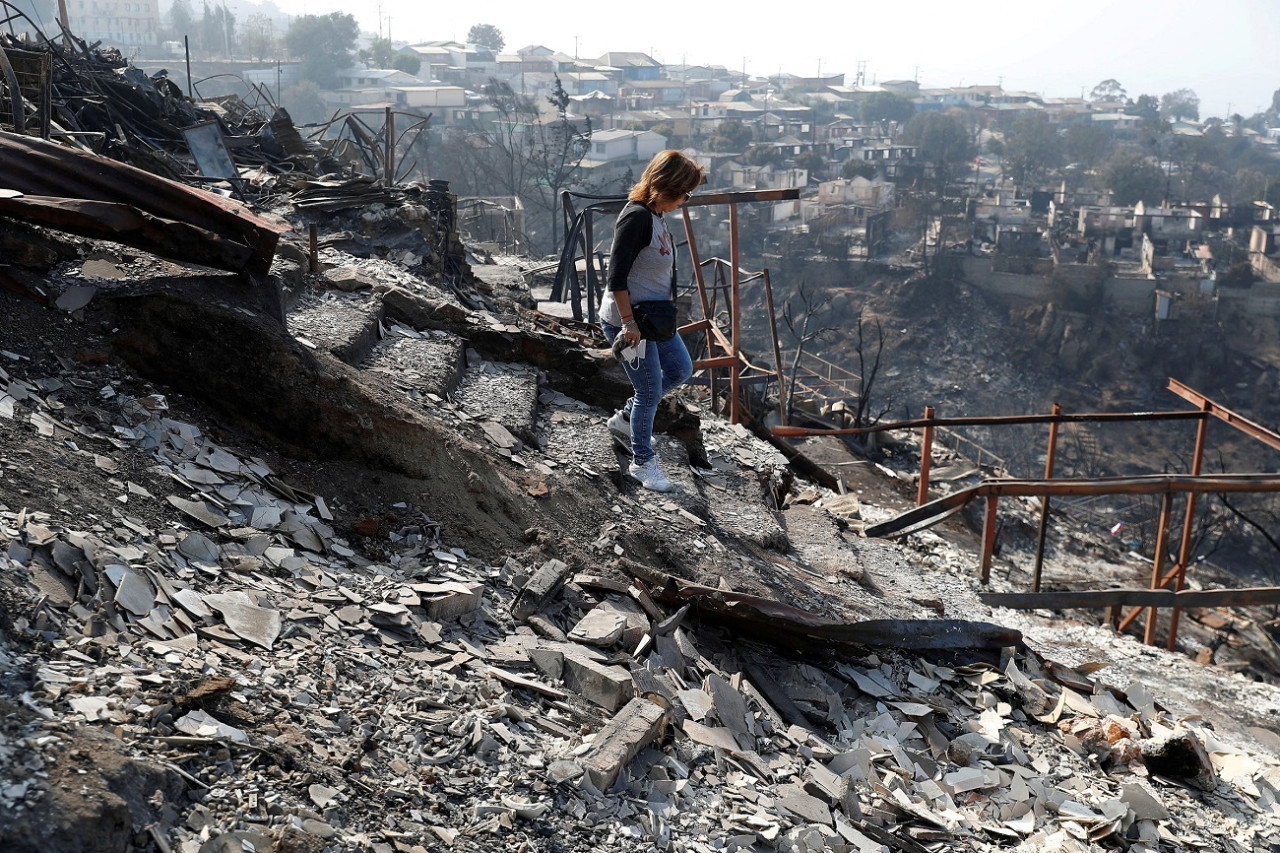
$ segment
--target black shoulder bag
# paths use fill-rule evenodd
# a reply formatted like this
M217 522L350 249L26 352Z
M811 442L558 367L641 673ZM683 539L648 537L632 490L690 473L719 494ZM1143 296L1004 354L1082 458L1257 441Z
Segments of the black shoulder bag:
M670 300L650 300L631 303L633 316L641 333L642 338L659 342L670 340L675 336L678 327L676 302Z

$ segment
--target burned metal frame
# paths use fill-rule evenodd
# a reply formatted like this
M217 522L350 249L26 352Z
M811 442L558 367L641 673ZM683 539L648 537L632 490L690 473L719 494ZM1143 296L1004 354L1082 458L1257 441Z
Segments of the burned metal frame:
M359 147L364 164L372 175L381 175L384 186L390 187L396 184L401 176L396 158L399 144L409 133L415 132L414 141L427 129L433 113L423 114L396 110L390 107L384 107L384 127L377 131L361 118L358 113L338 111L326 122L317 126L310 136L311 141L316 141L335 123L341 128L334 142L343 139L343 131L350 131L351 138ZM395 122L397 115L417 120L397 135ZM417 165L416 159L411 167Z
M1112 621L1118 631L1128 628L1145 610L1148 614L1143 637L1148 646L1155 644L1158 618L1158 601L1172 608L1167 647L1174 650L1181 611L1192 599L1180 598L1191 554L1196 502L1200 493L1280 493L1280 475L1250 474L1202 475L1202 466L1209 420L1214 417L1273 449L1280 450L1279 434L1219 404L1171 377L1167 390L1199 406L1198 410L1165 412L1065 414L1056 403L1052 415L937 419L928 408L924 419L860 429L830 430L774 427L776 435L852 434L923 426L921 479L916 508L865 529L866 536L879 537L907 534L937 524L980 496L986 500L982 537L981 583L988 584L995 542L998 497L1004 496L1038 496L1042 501L1032 593L1021 594L1007 605L1029 608L1052 607L1058 593L1039 593L1050 497L1062 495L1160 494L1162 498L1150 589L1163 591L1173 585L1171 596L1145 600L1120 619L1119 607L1133 598L1102 591L1090 598L1071 599L1112 606ZM1053 478L1058 424L1069 422L1152 421L1157 420L1197 420L1195 448L1189 475L1158 475L1080 480ZM928 454L932 445L932 430L942 424L990 424L1050 423L1049 445L1044 480L990 480L927 503ZM1166 574L1173 495L1188 494L1176 563ZM1277 597L1275 587L1246 597L1249 604L1272 603Z

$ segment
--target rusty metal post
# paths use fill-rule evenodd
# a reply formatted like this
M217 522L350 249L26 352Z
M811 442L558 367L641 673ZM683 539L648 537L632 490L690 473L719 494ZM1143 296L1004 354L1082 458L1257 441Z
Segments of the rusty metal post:
M730 298L731 336L732 355L736 359L740 359L741 326L739 293L740 283L740 254L737 204L733 203L729 205L730 223L730 260L732 265L730 278L731 288ZM741 366L738 360L730 368L730 423L735 425L741 423L740 378Z
M998 495L988 495L986 500L983 535L983 543L981 559L981 582L984 586L988 584L993 556L996 532L996 522Z
M1181 536L1178 560L1175 570L1174 592L1183 589L1187 567L1189 563L1197 498L1197 493L1191 492L1188 496ZM1201 404L1205 414L1198 425L1191 472L1191 476L1199 476L1201 472L1209 418L1209 403ZM1180 618L1181 608L1172 608L1169 634L1167 645L1168 651L1176 651L1176 641Z
M1162 589L1162 574L1168 542L1169 523L1173 496L1172 491L1166 491L1162 499L1156 543L1151 589ZM1145 627L1144 640L1145 645L1155 645L1158 614L1158 607L1152 606L1148 610L1148 619Z
M917 505L922 506L928 501L929 481L934 434L934 426L930 423L923 428L920 469L917 498ZM931 406L926 406L924 410L924 418L929 421L934 417L935 409Z
M308 247L309 273L317 273L319 269L318 262L318 235L317 224L311 223L308 229Z
M1042 505L1037 538L1036 555L1033 572L1033 581L1032 588L1033 592L1039 592L1041 587L1042 571L1048 521L1050 500L1048 495L1041 496ZM1044 479L1048 480L1053 478L1059 425L1059 421L1055 420L1050 423L1048 446ZM1052 408L1052 413L1055 417L1061 414L1061 405L1055 402Z
M708 300L700 255L693 229L691 217L687 206L682 206L681 210L685 229L687 243L701 307L704 319L711 319L711 310Z
M713 310L708 297L704 273L698 247L693 230L692 220L687 205L681 207L687 242L703 319L713 321ZM709 397L712 411L715 412L716 390L716 368L706 368ZM704 334L708 358L714 357L714 347L715 337L709 328Z
M779 399L779 412L781 423L786 426L788 417L786 406L787 396L785 392L784 379L776 321L776 314L772 291L769 271L766 268L763 272L763 278L772 339L775 369L777 376Z

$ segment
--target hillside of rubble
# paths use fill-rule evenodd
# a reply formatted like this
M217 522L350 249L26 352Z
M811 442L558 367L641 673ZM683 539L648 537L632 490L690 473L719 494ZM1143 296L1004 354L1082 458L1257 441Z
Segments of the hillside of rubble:
M1188 614L1178 654L1100 628L1097 614L994 611L980 601L973 520L962 516L898 542L865 538L862 527L913 505L909 444L871 464L829 438L784 448L724 419L697 385L684 390L660 414L656 448L678 491L648 494L622 475L626 461L603 425L630 387L591 327L537 313L519 265L480 265L453 234L424 226L431 201L414 187L317 212L277 203L271 213L290 222L261 282L110 243L22 224L5 233L28 253L17 290L0 290L7 321L0 335L0 672L0 846L7 851L220 851L621 850L1269 850L1280 841L1280 691L1266 682L1270 641L1242 612ZM1050 546L1055 570L1096 577L1142 565L1125 547L1081 528ZM1034 507L1013 508L992 588L1023 588L1015 572L1034 543ZM841 472L844 494L806 478L800 459ZM316 268L301 235L317 228Z

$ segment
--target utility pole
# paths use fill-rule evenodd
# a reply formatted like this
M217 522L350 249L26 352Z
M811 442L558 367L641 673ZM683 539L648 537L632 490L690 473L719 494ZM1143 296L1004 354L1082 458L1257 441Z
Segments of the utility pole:
M378 5L377 10L378 21L379 27L378 36L381 41L382 35L382 24L381 7L382 6Z
M229 59L231 58L229 29L230 25L230 16L225 1L222 3L223 19L223 26L222 26L224 41L224 49L226 57Z

